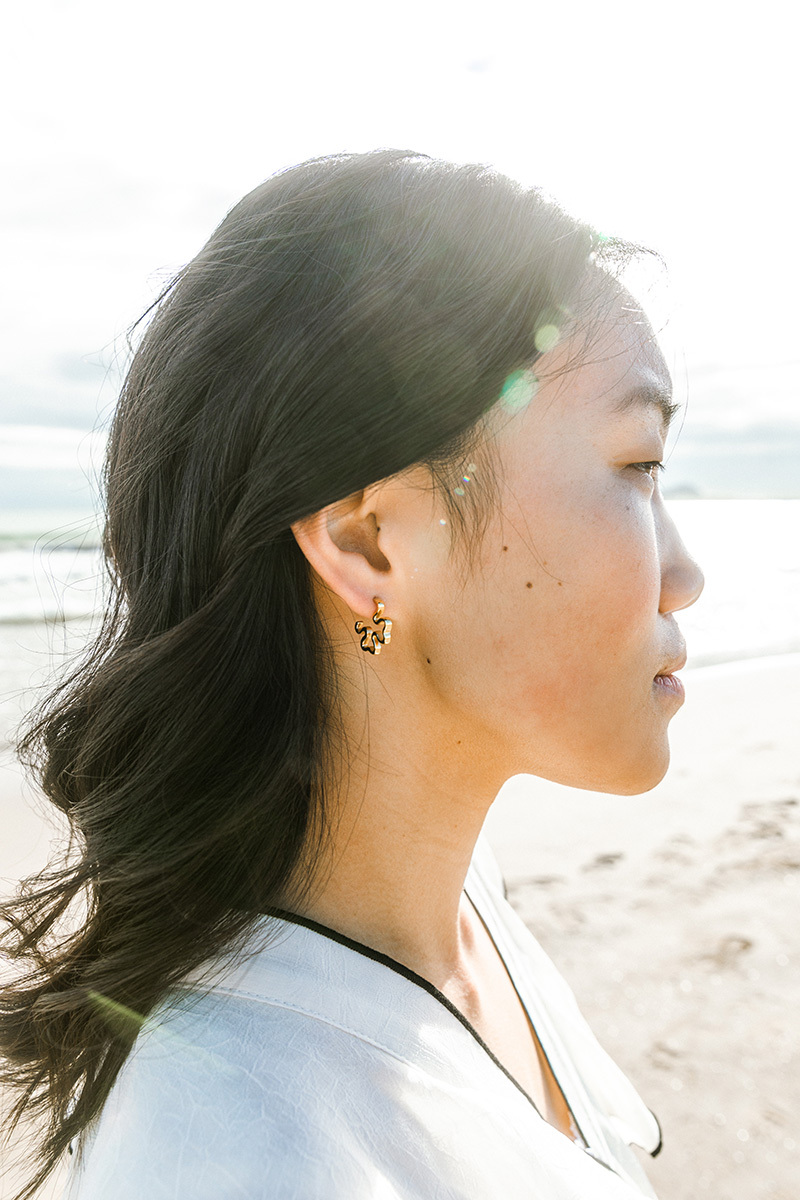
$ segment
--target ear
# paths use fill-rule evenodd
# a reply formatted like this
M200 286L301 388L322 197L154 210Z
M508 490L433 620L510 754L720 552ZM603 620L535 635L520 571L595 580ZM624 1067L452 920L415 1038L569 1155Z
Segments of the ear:
M391 607L390 591L392 568L381 547L380 526L378 512L378 490L370 488L335 503L293 524L292 531L299 546L312 568L325 585L341 599L357 617L371 617L374 607L374 597L379 596Z

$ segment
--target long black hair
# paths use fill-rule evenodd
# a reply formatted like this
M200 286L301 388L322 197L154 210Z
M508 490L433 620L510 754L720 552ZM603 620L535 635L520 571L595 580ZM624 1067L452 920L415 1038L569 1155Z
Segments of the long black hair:
M42 1118L38 1166L20 1197L31 1196L77 1133L98 1113L144 1017L180 977L245 934L254 914L269 907L324 828L323 769L337 730L335 676L316 620L307 564L290 531L292 522L414 464L426 464L449 503L465 460L476 453L480 424L510 375L537 359L537 330L567 320L599 244L592 233L542 196L480 166L458 166L391 150L313 160L278 174L250 193L228 214L199 255L171 282L148 321L126 378L111 432L105 473L106 557L112 590L103 630L78 668L40 708L21 744L22 757L74 831L71 854L25 885L3 908L2 950L16 963L15 977L0 988L1 1080L19 1097L13 1116ZM471 517L459 498L452 510L462 524ZM480 486L468 493L480 506Z

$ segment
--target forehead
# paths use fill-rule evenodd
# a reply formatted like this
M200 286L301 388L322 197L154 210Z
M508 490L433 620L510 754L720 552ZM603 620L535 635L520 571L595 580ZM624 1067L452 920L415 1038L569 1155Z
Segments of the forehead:
M655 418L667 429L676 409L672 397L672 383L669 371L651 326L634 302L629 303L621 296L610 311L577 327L564 341L542 357L535 366L541 389L574 406L590 406L596 416L623 418L632 414Z

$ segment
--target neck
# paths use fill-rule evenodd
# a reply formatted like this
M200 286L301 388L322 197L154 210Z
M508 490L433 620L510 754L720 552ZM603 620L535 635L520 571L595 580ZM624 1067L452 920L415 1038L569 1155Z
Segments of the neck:
M339 664L338 676L344 746L338 747L346 767L324 782L326 827L310 890L288 907L398 960L444 991L446 983L462 970L469 951L471 921L464 903L463 888L475 844L501 779L489 780L474 766L487 760L449 722L423 690L397 678L403 672L400 661L390 666L388 652L375 667L356 658Z

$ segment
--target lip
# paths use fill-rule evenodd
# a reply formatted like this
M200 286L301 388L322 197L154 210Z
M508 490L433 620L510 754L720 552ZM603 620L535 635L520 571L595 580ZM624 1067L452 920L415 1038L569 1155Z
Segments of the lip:
M677 699L682 702L685 697L684 687L682 681L675 675L671 673L663 673L656 676L653 682L655 687Z
M687 654L684 646L677 655L672 659L657 673L656 678L665 677L683 669L686 665L687 659Z
M668 694L682 703L685 697L683 682L674 674L685 667L687 659L686 649L685 645L680 644L674 657L668 661L655 677L653 683L662 693Z

